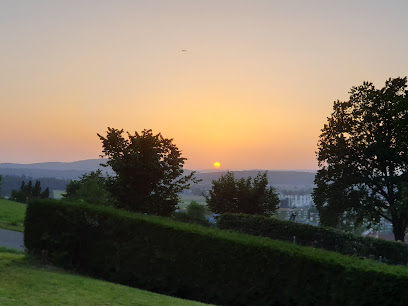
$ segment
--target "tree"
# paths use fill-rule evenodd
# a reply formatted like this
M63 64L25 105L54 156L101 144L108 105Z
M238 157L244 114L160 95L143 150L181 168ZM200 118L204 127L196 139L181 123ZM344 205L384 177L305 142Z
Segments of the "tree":
M69 184L66 187L66 193L62 195L65 199L82 201L88 203L102 205L112 205L113 201L107 189L107 185L109 184L109 179L107 176L103 176L102 171L99 169L83 175L77 180L71 180Z
M29 196L33 196L33 185L31 180L29 180L27 184L28 185L25 185L24 189L21 190L26 193L28 197Z
M194 220L202 221L206 221L205 215L206 209L205 205L201 205L196 201L191 201L189 205L186 207L187 215L191 217Z
M127 131L127 138L122 136L124 130L108 128L106 137L98 135L103 145L103 153L108 159L107 163L117 175L112 178L109 190L115 199L118 207L134 211L165 216L170 215L175 209L179 201L178 193L188 188L192 182L197 182L194 176L194 172L184 176L183 165L186 159L181 156L181 152L173 143L173 139L166 139L160 133L155 136L151 130L143 130L140 134L136 132L133 136Z
M321 224L331 226L337 226L343 222L352 222L358 225L364 222L377 223L383 218L392 222L395 239L403 241L408 223L408 210L402 201L402 184L408 181L408 111L407 78L388 79L382 89L376 89L372 83L365 82L360 86L351 88L349 100L344 102L338 101L334 102L333 112L322 130L318 145L318 164L320 168L317 172L315 179L316 187L313 192L314 201L319 211Z
M36 180L35 184L32 190L32 196L36 198L39 198L41 196L42 192L41 188L41 184L39 180Z
M0 199L2 195L2 177L0 174Z
M50 194L49 187L46 187L46 189L40 193L39 199L40 198L45 199L49 198Z
M210 224L207 218L205 217L206 209L205 205L201 205L196 201L191 201L189 205L186 207L186 211L177 211L173 213L173 216L176 220L184 222L197 223L208 226Z
M41 187L41 183L38 179L35 183L33 187L33 184L31 180L26 184L23 180L21 184L20 190L12 190L11 195L11 200L22 203L31 203L33 199L42 199L49 198L49 190L48 186L43 192Z
M252 177L238 179L234 179L234 172L228 172L217 180L212 180L212 188L206 197L206 201L211 211L218 214L229 213L238 213L264 215L271 215L277 210L279 202L278 196L274 188L268 186L267 172L258 174L252 182Z

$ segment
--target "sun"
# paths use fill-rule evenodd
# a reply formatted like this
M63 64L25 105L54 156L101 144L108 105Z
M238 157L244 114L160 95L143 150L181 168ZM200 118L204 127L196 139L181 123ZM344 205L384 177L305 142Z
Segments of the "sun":
M213 165L213 167L217 169L221 167L221 164L219 162L215 162Z

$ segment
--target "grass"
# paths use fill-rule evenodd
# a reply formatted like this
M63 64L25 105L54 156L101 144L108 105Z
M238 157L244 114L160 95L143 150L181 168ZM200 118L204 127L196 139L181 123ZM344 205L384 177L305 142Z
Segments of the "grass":
M190 195L183 195L185 194L181 195L181 201L178 206L182 209L184 209L189 205L191 201L195 201L199 203L198 204L202 205L206 205L205 197L204 196Z
M58 269L41 265L37 263L25 255L17 252L12 253L0 247L0 305L115 305L178 305L182 306L193 305L205 305L198 302L189 301L150 292L103 281L81 276L70 274Z
M25 216L26 206L25 204L3 199L0 199L0 228L10 229L11 230L23 232L25 227L23 225ZM1 300L0 303L1 305Z
M207 206L207 204L204 196L190 195L185 195L183 194L179 197L181 197L181 201L178 205L180 209L180 210L185 211L187 206L192 202L190 201L195 201L199 204L205 206L206 208L205 216L207 217L211 217L214 215L213 214Z
M66 192L65 190L53 190L52 193L53 198L56 199L61 199L63 198L63 194L67 193Z
M222 285L211 288L206 286L220 267L223 271L223 284L233 281L236 289L245 281L246 273L254 279L253 284L269 284L269 277L274 278L271 284L278 281L289 286L284 296L290 301L290 295L296 295L296 286L303 284L302 277L309 282L300 289L306 294L321 297L337 296L336 288L348 283L357 285L358 291L348 291L352 294L359 294L360 289L368 286L370 294L379 289L379 296L393 295L406 287L408 280L408 271L405 267L382 264L375 261L357 258L323 250L295 245L286 242L232 232L212 229L187 223L175 222L167 218L126 212L109 207L95 206L82 203L67 203L61 205L56 201L40 201L28 209L33 215L32 224L36 224L44 215L56 213L61 217L59 224L66 224L63 228L71 226L69 222L75 215L75 211L86 214L100 221L100 241L106 241L110 235L104 237L103 233L114 224L123 224L122 229L116 233L131 232L126 229L143 229L134 241L137 245L135 253L144 254L144 249L139 246L145 244L147 253L158 251L158 258L172 257L171 266L189 268L188 279L196 279L196 285L211 292L211 296L221 296L230 289ZM209 258L217 254L218 260L203 260L197 274L189 274L196 265L182 266L189 263L184 259L196 255L203 258ZM166 248L150 247L148 241L159 243L162 238L164 244L176 242L189 247ZM48 228L43 231L53 238L54 225L48 223L39 223ZM120 251L122 245L129 254L135 246L122 243L117 246ZM154 275L153 279L166 279L166 272L162 275L158 268ZM257 293L259 298L270 289L262 285L262 291ZM342 294L348 295L347 287L339 289ZM156 263L151 261L145 261L148 266ZM250 272L260 273L259 279ZM138 257L143 263L146 259L142 256ZM37 218L33 208L42 210L37 212ZM364 299L371 296L363 292ZM315 292L314 289L318 290L322 289L322 293ZM401 294L401 301L407 296ZM132 223L140 223L133 228ZM243 266L243 274L238 270ZM234 271L227 272L232 266ZM234 299L234 293L232 295L230 301ZM345 299L352 301L349 296ZM153 277L150 273L147 278ZM236 257L235 254L243 254ZM130 257L124 256L124 260ZM166 266L165 271L169 271Z

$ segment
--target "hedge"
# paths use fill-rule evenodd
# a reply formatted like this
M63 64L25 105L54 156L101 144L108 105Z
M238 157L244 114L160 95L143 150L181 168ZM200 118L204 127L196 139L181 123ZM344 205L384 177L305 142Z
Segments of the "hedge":
M285 242L208 228L197 225L177 222L168 219L132 213L108 207L98 207L87 204L40 200L29 205L25 222L25 245L30 253L47 258L54 264L95 277L169 295L223 305L360 305L365 304L408 305L408 272L405 268L385 265L369 260L363 260L313 248L296 246Z
M359 256L379 260L381 255L381 261L391 264L398 264L407 265L408 261L408 245L400 242L389 241L367 237L357 236L352 234L329 228L279 220L275 218L251 215L237 214L223 214L218 218L217 225L220 229L228 229L257 236L262 236L287 241L293 241L293 237L296 236L296 243L303 246L310 246L336 252L343 254Z

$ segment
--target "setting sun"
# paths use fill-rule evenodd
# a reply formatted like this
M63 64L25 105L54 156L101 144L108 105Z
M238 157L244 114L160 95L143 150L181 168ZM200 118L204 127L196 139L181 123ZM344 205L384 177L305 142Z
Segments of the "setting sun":
M213 165L213 167L218 169L219 167L220 169L221 165L219 162L215 162Z

